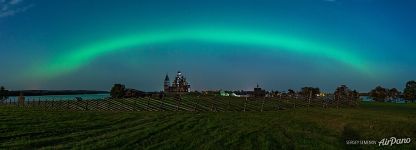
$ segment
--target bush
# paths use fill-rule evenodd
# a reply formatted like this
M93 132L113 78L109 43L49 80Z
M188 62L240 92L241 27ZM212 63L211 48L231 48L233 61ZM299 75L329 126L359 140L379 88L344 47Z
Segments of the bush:
M8 98L9 91L7 90L2 86L0 88L0 100L3 100Z
M403 93L404 99L414 101L416 98L416 81L408 81L406 84L406 86Z
M125 85L121 84L114 84L111 90L110 94L112 98L123 98L125 94Z

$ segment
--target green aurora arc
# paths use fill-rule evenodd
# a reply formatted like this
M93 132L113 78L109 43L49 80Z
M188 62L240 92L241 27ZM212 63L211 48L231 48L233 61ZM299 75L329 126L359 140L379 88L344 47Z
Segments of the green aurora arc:
M37 65L34 67L31 75L44 78L51 78L70 73L86 65L91 61L107 53L119 51L131 47L139 47L144 45L148 45L190 40L192 41L227 44L257 46L274 49L271 51L285 51L307 55L312 55L317 57L317 59L324 58L328 58L349 66L365 74L370 75L370 68L364 58L352 52L338 48L332 47L328 45L310 42L302 39L259 32L249 32L242 30L238 30L203 28L193 28L195 29L176 30L149 32L141 34L135 34L128 36L124 36L117 38L100 41L63 54L42 65Z

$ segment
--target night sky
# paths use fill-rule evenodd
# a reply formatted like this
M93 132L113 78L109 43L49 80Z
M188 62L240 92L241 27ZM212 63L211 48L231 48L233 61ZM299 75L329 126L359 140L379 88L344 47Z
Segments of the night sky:
M114 83L122 83L129 87L147 91L158 91L163 89L163 80L167 72L172 79L178 69L182 71L190 83L192 90L214 90L218 89L237 90L250 90L257 84L268 90L276 90L299 89L304 86L320 87L323 91L332 92L338 85L345 84L360 91L367 91L378 85L390 88L395 87L402 90L406 81L415 79L416 49L416 1L412 0L233 0L114 0L0 0L0 84L12 90L29 89L78 89L109 90Z

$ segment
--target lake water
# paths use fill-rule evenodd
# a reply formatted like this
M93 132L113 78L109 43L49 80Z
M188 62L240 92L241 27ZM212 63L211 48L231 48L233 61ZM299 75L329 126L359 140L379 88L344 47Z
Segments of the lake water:
M392 99L387 101L394 103L406 103L406 101L405 100L401 98L396 98L398 99ZM367 96L360 96L360 99L365 102L374 102L374 101L371 97Z
M50 101L55 100L53 101L60 100L76 100L76 97L80 97L84 100L91 100L104 99L110 97L110 95L108 94L81 94L77 95L54 95L36 96L25 96L25 100L28 101L30 101L35 100L33 101L40 100L48 100ZM18 99L18 96L12 96L7 99L13 101L14 101Z

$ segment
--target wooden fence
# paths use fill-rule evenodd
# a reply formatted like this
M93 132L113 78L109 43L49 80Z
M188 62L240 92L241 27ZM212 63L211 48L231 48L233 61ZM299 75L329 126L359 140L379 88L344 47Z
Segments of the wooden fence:
M327 108L354 107L359 105L358 100L335 100L332 96L318 97L314 98L308 97L287 98L269 97L256 98L252 97L232 97L210 96L184 96L182 97L174 97L154 98L150 97L140 98L112 99L79 100L53 100L31 99L27 99L23 102L11 99L4 100L0 102L0 105L6 105L27 108L37 108L45 110L59 110L82 111L190 111L213 112L225 112L230 111L239 112L256 111L260 112L267 111L275 111L288 109L305 108Z

